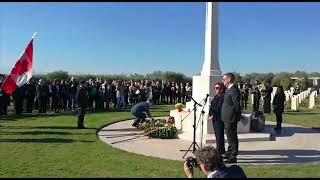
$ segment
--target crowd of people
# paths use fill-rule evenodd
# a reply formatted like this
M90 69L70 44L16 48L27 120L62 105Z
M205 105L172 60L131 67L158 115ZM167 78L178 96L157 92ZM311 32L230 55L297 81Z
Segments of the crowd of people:
M110 109L123 110L128 106L132 106L148 99L152 99L155 104L169 104L184 103L189 100L189 97L192 93L192 87L190 83L179 82L161 81L146 80L136 81L132 80L126 81L115 80L111 81L102 80L97 78L96 80L90 79L86 81L89 99L89 103L88 107L89 111L106 111ZM76 111L78 106L76 95L79 84L72 76L69 80L61 79L56 79L51 82L40 79L37 82L31 79L28 83L18 89L11 94L7 94L0 89L0 111L1 115L7 115L7 107L10 106L10 96L12 96L15 114L32 113L35 108L40 113L45 113L49 111L55 112L55 113L68 110L72 111ZM0 86L4 79L0 79Z

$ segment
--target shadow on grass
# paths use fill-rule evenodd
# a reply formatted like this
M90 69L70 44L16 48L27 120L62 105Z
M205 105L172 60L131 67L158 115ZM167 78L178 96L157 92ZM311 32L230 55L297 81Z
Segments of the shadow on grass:
M292 115L320 115L320 112L286 112L283 114Z
M31 143L65 143L82 142L86 142L90 143L93 142L97 142L95 141L78 141L71 139L54 138L44 138L42 139L0 139L0 143L2 142L6 143L11 142L16 143L14 142Z
M95 134L93 133L75 133L63 132L47 131L36 131L20 132L8 132L0 131L0 135L80 135Z
M73 126L0 126L0 129L78 129L77 127ZM95 130L98 128L85 128L88 129L95 129Z
M294 149L290 150L265 150L243 151L239 151L238 162L239 164L244 163L281 163L304 163L315 162L320 161L320 151L316 150L309 150Z

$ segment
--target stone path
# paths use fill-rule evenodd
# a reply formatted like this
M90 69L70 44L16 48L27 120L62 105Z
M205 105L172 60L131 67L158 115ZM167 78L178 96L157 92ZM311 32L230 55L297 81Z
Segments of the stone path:
M283 130L282 134L277 136L275 141L239 142L239 147L238 164L247 164L254 165L302 163L304 163L320 161L320 131L291 124L283 124ZM166 159L179 160L185 160L181 157L186 153L179 150L183 149L188 149L191 144L191 141L179 139L149 139L148 137L144 136L135 128L131 126L133 120L126 120L103 127L97 134L100 140L112 146L129 152ZM272 130L274 123L266 121L266 129ZM192 156L191 151L185 157ZM212 145L215 147L215 144L207 144Z

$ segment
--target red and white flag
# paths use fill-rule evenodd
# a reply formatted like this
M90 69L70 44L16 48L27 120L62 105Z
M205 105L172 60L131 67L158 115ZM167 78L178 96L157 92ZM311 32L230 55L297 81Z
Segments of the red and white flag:
M25 84L31 79L32 75L32 71L33 53L33 40L36 34L37 33L35 33L24 51L9 74L4 81L1 87L2 90L7 93L10 94L14 91L19 87L23 86Z

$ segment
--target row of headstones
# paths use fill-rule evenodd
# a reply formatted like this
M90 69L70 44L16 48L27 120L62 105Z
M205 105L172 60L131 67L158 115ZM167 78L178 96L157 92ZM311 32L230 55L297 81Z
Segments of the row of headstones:
M297 111L298 108L300 103L310 94L309 103L309 108L313 108L315 104L315 100L317 96L317 91L315 91L311 92L311 88L308 88L308 90L304 91L299 94L295 95L293 95L293 90L295 89L291 87L290 90L290 92L287 91L286 98L286 100L288 95L290 99L291 97L291 110Z
M272 104L275 95L277 91L277 87L273 87L273 90L271 94L271 102ZM252 94L251 97L251 103L253 106L254 102L254 94ZM262 96L261 99L263 100Z
M313 91L311 94L311 88L309 88L306 90L297 95L293 95L294 89L295 88L291 87L290 90L288 90L284 92L286 97L286 102L288 102L291 98L291 110L297 111L298 108L300 103L305 99L307 98L310 93L309 108L313 108L315 104L315 100L317 96L317 91ZM273 87L273 90L271 94L271 102L273 102L274 97L277 91L277 87ZM252 102L251 102L253 105L253 97L254 95L252 93L252 99L251 97Z
M294 89L293 87L290 88L291 94L291 110L297 111L298 108L300 103L303 102L301 101L305 99L304 98L310 94L311 90L311 88L308 88L308 90L302 92L296 95L293 95Z

